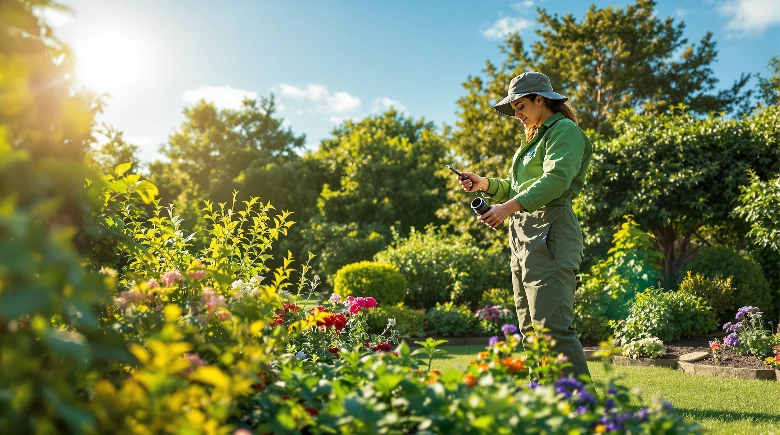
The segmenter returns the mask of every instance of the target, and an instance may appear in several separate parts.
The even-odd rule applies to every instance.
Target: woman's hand
[[[522,210],[522,206],[514,199],[511,199],[504,203],[492,206],[490,210],[484,214],[478,215],[477,219],[486,225],[493,229],[501,223],[505,221],[509,215]]]
[[[465,191],[470,192],[476,190],[481,190],[485,191],[489,188],[489,183],[487,179],[476,174],[468,172],[460,172],[464,176],[468,178],[466,179],[457,178],[462,187]]]

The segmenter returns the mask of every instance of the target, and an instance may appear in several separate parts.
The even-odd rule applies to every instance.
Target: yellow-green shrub
[[[736,299],[736,290],[732,285],[732,277],[725,278],[719,277],[708,277],[701,274],[693,274],[689,271],[685,277],[681,282],[678,289],[679,292],[698,296],[708,302],[712,309],[718,317],[720,322],[723,323],[730,319],[736,307],[735,303]]]
[[[336,274],[334,281],[334,293],[344,296],[367,296],[374,297],[378,303],[385,305],[393,305],[404,300],[407,282],[396,267],[386,263],[363,261],[343,266]]]
[[[388,319],[394,319],[396,324],[389,329],[396,329],[400,331],[402,337],[423,337],[425,332],[426,313],[422,310],[417,310],[403,306],[403,302],[393,306],[388,305],[382,306],[378,306],[375,310],[370,310],[367,316],[367,323],[370,333],[382,333],[388,324]]]

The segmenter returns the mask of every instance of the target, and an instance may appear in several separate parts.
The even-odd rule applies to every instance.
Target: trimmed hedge
[[[336,273],[334,281],[334,292],[344,297],[351,296],[370,296],[375,298],[379,304],[392,305],[402,302],[406,294],[407,281],[394,265],[378,262],[362,261],[344,266]]]

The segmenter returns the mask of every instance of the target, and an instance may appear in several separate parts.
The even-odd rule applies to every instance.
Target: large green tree
[[[694,256],[701,246],[719,243],[738,243],[747,231],[745,223],[733,215],[734,208],[739,204],[740,188],[750,185],[750,170],[762,179],[776,178],[780,172],[780,107],[762,108],[746,119],[730,120],[711,115],[702,120],[680,109],[671,114],[654,115],[624,114],[616,124],[617,138],[600,142],[594,148],[593,161],[598,170],[592,171],[587,187],[576,201],[585,228],[592,229],[613,227],[624,215],[633,215],[639,224],[653,233],[664,258],[663,271],[667,286],[673,284],[681,267]],[[605,241],[609,236],[593,230],[586,244],[592,246]]]
[[[288,128],[282,128],[283,119],[275,115],[275,103],[272,97],[255,100],[247,99],[239,110],[217,108],[213,103],[202,101],[184,110],[185,120],[164,145],[162,151],[167,160],[154,162],[150,166],[150,180],[159,187],[162,204],[174,203],[185,217],[185,224],[190,228],[196,226],[195,219],[203,205],[203,199],[218,203],[231,201],[233,190],[240,190],[240,199],[258,195],[263,201],[271,201],[276,208],[286,209],[293,206],[292,202],[278,200],[291,197],[287,192],[295,186],[292,179],[263,176],[264,172],[278,171],[278,167],[288,165],[301,159],[297,153],[303,146],[305,136],[297,136]],[[248,175],[254,183],[246,183]]]
[[[352,262],[370,259],[390,242],[391,228],[397,227],[401,234],[406,234],[410,227],[422,228],[430,222],[438,222],[434,214],[445,200],[444,180],[437,173],[442,167],[446,149],[441,136],[437,134],[432,123],[403,116],[393,109],[383,114],[369,117],[357,122],[347,121],[332,132],[333,137],[323,141],[318,151],[313,156],[323,171],[335,177],[335,182],[324,185],[316,204],[317,214],[308,222],[305,232],[308,250],[319,256],[317,260],[318,270],[329,278],[341,267]]]

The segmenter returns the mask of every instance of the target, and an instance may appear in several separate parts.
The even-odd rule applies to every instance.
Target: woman
[[[461,173],[467,178],[459,179],[465,191],[481,190],[484,197],[491,198],[492,209],[477,218],[492,229],[510,217],[509,232],[513,288],[520,329],[530,326],[531,322],[543,322],[556,343],[552,350],[565,354],[573,365],[568,371],[576,375],[589,374],[581,344],[572,325],[574,318],[573,306],[577,275],[582,260],[583,240],[579,223],[572,209],[572,198],[582,189],[592,152],[592,144],[577,124],[576,112],[564,96],[554,92],[547,76],[537,72],[527,72],[511,79],[507,96],[494,106],[499,113],[513,117],[524,124],[526,141],[522,140],[514,156],[508,179],[487,178],[468,172]]]

